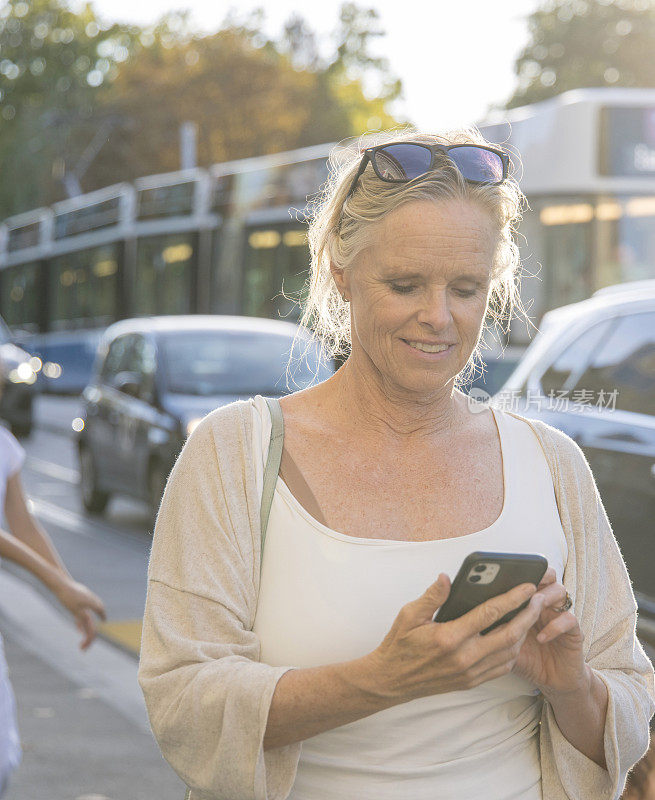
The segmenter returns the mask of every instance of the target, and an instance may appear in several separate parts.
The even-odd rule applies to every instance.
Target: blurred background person
[[[86,651],[96,636],[95,612],[103,621],[106,617],[103,601],[84,585],[73,579],[47,533],[28,509],[20,478],[21,469],[25,459],[25,450],[8,429],[0,424],[0,507],[4,507],[4,517],[8,530],[0,527],[0,557],[12,561],[30,572],[44,584],[73,616],[82,636],[80,648]],[[2,639],[0,635],[0,797],[5,793],[11,774],[21,761],[21,750],[16,721],[15,697],[9,680]],[[0,394],[2,389],[4,371],[0,362]]]

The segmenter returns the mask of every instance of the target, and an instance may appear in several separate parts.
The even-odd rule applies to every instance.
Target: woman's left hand
[[[557,694],[575,691],[584,686],[587,679],[587,670],[582,651],[583,636],[576,618],[571,611],[558,612],[553,609],[564,605],[566,598],[566,591],[562,584],[557,583],[554,569],[549,567],[537,589],[537,595],[544,596],[543,605],[539,619],[528,632],[512,671],[532,683],[545,694],[552,693]]]

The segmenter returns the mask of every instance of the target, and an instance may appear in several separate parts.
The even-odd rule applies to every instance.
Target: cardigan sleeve
[[[293,666],[272,666],[260,662],[260,641],[252,629],[253,614],[252,564],[248,562],[248,542],[252,537],[244,508],[248,503],[237,445],[217,437],[212,414],[198,425],[185,444],[168,479],[157,518],[150,559],[138,678],[144,696],[151,726],[163,756],[191,790],[192,800],[284,800],[292,790],[302,742],[263,751],[263,741],[272,697],[279,678]],[[217,446],[226,449],[218,458]]]
[[[564,737],[556,721],[551,705],[544,700],[541,721],[542,782],[544,797],[561,797],[554,785],[555,775],[570,800],[618,800],[624,788],[627,773],[645,753],[649,744],[649,721],[655,710],[655,689],[653,668],[636,635],[637,608],[629,576],[586,457],[577,444],[570,440],[571,444],[573,469],[570,480],[564,476],[568,492],[568,510],[573,524],[582,525],[584,536],[576,535],[575,593],[584,599],[574,609],[585,638],[585,661],[608,688],[608,703],[604,737],[604,745],[607,770],[601,767],[578,750]]]

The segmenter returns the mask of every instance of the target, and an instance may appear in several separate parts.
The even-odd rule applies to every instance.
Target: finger
[[[530,628],[539,620],[544,602],[541,595],[535,593],[530,600],[526,608],[519,612],[513,619],[490,632],[483,637],[485,658],[491,653],[500,652],[505,652],[523,642]]]
[[[509,591],[482,603],[453,622],[459,624],[464,635],[472,636],[478,634],[513,610],[519,607],[535,594],[537,587],[533,584],[525,583]]]
[[[102,621],[106,621],[107,617],[106,616],[106,609],[103,603],[100,599],[96,597],[94,602],[91,607],[100,618]]]
[[[95,623],[89,611],[83,611],[80,616],[80,620],[82,631],[85,637],[80,646],[82,650],[86,650],[95,638]]]
[[[538,590],[539,589],[554,582],[556,582],[557,578],[556,573],[554,568],[549,567],[544,574],[538,586]]]
[[[565,603],[567,592],[564,586],[559,583],[553,583],[539,590],[537,592],[545,598],[544,607],[555,608],[560,607]]]
[[[558,617],[543,628],[541,632],[537,635],[537,641],[544,643],[552,640],[565,633],[573,631],[579,628],[577,618],[570,612],[562,612]]]

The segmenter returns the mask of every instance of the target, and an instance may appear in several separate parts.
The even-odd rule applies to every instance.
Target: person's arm
[[[60,591],[66,579],[61,570],[16,537],[0,528],[0,557],[17,564],[30,572],[36,577],[54,594]]]
[[[302,741],[331,729],[344,725],[395,705],[402,701],[383,696],[377,687],[372,666],[366,656],[358,659],[316,667],[290,670],[284,673],[277,683],[271,702],[263,745],[264,751]]]
[[[604,740],[608,702],[608,690],[605,684],[587,664],[586,676],[587,682],[580,689],[573,692],[559,694],[544,692],[544,696],[550,703],[559,728],[566,739],[578,750],[604,769],[607,768],[605,754]]]
[[[42,582],[55,596],[64,607],[68,609],[75,618],[77,627],[84,636],[79,648],[85,650],[90,646],[96,635],[95,621],[92,612],[96,613],[102,620],[106,619],[104,604],[94,593],[85,586],[77,582],[64,570],[53,564],[16,537],[0,528],[0,557],[12,561],[30,572]]]
[[[69,572],[49,536],[34,516],[30,513],[20,479],[20,472],[17,472],[7,480],[4,512],[7,525],[14,537],[26,545],[48,563],[68,576],[71,577]]]
[[[579,446],[562,432],[541,423],[534,428],[549,455],[560,514],[569,545],[569,559],[575,558],[565,571],[565,582],[574,602],[573,609],[585,638],[585,661],[597,679],[604,683],[607,691],[607,704],[603,737],[603,758],[596,761],[581,748],[576,724],[571,727],[570,713],[563,709],[563,700],[544,697],[540,729],[540,748],[544,797],[561,793],[563,787],[568,797],[592,797],[604,800],[617,800],[623,790],[627,773],[648,749],[649,721],[655,709],[655,687],[653,667],[636,635],[637,607],[628,573],[588,462]],[[555,712],[559,704],[559,719]]]

